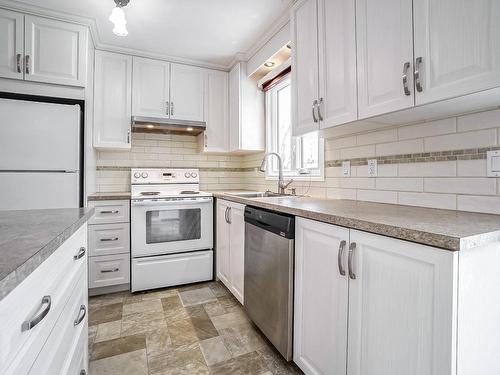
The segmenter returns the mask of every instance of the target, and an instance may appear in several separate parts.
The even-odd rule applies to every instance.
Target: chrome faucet
[[[293,178],[287,182],[284,181],[283,176],[283,167],[282,160],[279,154],[274,152],[269,152],[264,155],[261,165],[259,169],[261,172],[265,172],[266,163],[268,157],[273,155],[277,157],[278,161],[279,172],[278,179],[278,194],[284,195],[285,193],[286,188],[293,182]]]

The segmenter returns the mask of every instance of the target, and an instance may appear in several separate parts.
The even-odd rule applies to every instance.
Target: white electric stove
[[[131,233],[132,277],[131,288],[132,292],[209,280],[213,279],[213,199],[211,194],[199,191],[199,171],[195,169],[131,169]]]

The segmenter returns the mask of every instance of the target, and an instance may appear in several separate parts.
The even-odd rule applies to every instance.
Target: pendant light
[[[130,0],[114,0],[116,5],[108,19],[114,24],[113,33],[118,36],[127,36],[128,32],[126,26],[127,20],[126,22],[125,14],[122,8],[128,4]]]

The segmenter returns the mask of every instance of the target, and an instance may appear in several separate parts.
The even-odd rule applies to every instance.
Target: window
[[[267,152],[276,152],[282,157],[284,175],[288,176],[292,176],[296,179],[323,179],[323,142],[319,137],[318,132],[314,132],[298,137],[292,137],[291,114],[291,85],[290,78],[286,78],[273,87],[269,89],[266,93]],[[278,163],[277,158],[272,158],[268,165],[266,172],[267,177],[274,178],[278,175]]]

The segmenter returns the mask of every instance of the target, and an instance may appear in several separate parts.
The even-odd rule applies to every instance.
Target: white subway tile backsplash
[[[367,190],[357,190],[357,198],[358,200],[374,202],[383,203],[391,203],[396,204],[398,200],[398,192],[387,191]]]
[[[356,136],[356,142],[358,146],[361,145],[376,144],[397,141],[398,137],[398,133],[397,129],[391,129],[387,130],[384,130],[372,132],[367,133]]]
[[[330,199],[341,199],[356,200],[356,196],[357,190],[353,189],[345,189],[331,188],[327,188],[326,191],[326,197]]]
[[[415,153],[422,153],[424,148],[422,139],[415,139],[413,140],[407,140],[388,143],[376,144],[376,156],[382,156],[395,155]]]
[[[375,189],[375,179],[371,178],[349,177],[351,178],[341,178],[340,181],[340,187],[342,188],[355,189],[353,188],[360,189]]]
[[[330,150],[345,148],[356,146],[356,136],[352,136],[348,137],[339,138],[331,139],[327,139],[325,142],[325,149]]]
[[[500,197],[496,196],[476,196],[460,195],[457,196],[458,210],[477,212],[489,213],[496,214],[500,214]]]
[[[433,162],[411,163],[407,163],[399,164],[398,169],[398,175],[401,177],[439,177],[456,176],[456,161],[443,161],[441,162]]]
[[[488,195],[496,195],[496,179],[480,178],[474,178],[470,177],[466,178],[461,178],[425,178],[424,185],[424,190],[427,192],[446,193],[465,194]]]
[[[422,192],[424,185],[423,178],[376,178],[376,189],[379,190],[404,191]]]
[[[424,193],[402,192],[398,192],[398,203],[404,205],[416,206],[425,207],[446,209],[450,209],[452,210],[456,209],[456,196],[451,194],[440,194]]]
[[[457,176],[472,177],[487,176],[487,163],[485,159],[480,159],[478,160],[461,160],[457,161]]]
[[[357,158],[370,157],[375,156],[375,145],[368,145],[366,146],[358,146],[349,148],[341,149],[340,152],[341,159],[350,159]]]
[[[498,109],[484,112],[476,113],[459,117],[458,116],[457,123],[457,128],[459,132],[469,131],[483,129],[492,128],[496,128],[500,127],[500,110]]]
[[[411,139],[454,133],[456,132],[456,118],[450,118],[446,119],[401,127],[398,130],[399,140]]]
[[[497,139],[496,129],[486,129],[488,130],[473,131],[469,132],[446,135],[425,138],[424,143],[424,148],[425,152],[430,152],[451,150],[468,149],[492,146],[497,144]]]

